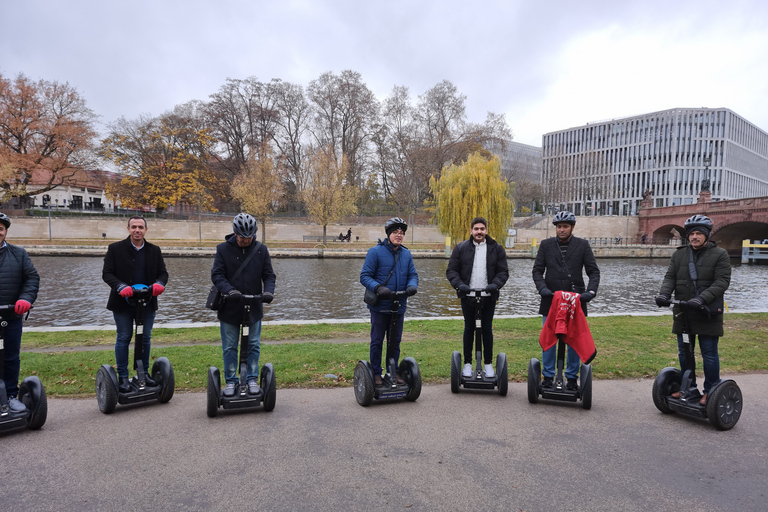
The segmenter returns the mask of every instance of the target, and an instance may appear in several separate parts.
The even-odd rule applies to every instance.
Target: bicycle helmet
[[[7,229],[10,227],[11,221],[9,217],[5,214],[1,212],[0,213],[0,223],[2,223],[6,228]]]
[[[572,226],[576,224],[576,219],[573,213],[566,211],[561,211],[556,214],[553,219],[553,224],[556,225],[559,223],[568,223],[572,225]]]
[[[697,214],[690,217],[686,220],[684,225],[686,236],[689,236],[692,231],[699,231],[703,233],[708,240],[713,227],[713,222],[706,216]]]
[[[395,217],[388,220],[385,224],[385,232],[388,237],[393,231],[397,229],[402,229],[405,233],[407,230],[407,223],[403,219],[398,217]]]
[[[235,234],[243,238],[249,238],[254,236],[259,228],[254,217],[246,213],[239,213],[234,217],[233,224],[233,230]]]

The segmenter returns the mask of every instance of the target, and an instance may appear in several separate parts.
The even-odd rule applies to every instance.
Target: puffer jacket
[[[14,305],[20,298],[34,304],[38,293],[40,278],[26,250],[20,247],[6,243],[5,247],[0,248],[0,305]]]
[[[698,295],[708,304],[717,298],[722,297],[729,286],[731,277],[731,270],[730,259],[726,250],[720,248],[713,242],[709,241],[702,249],[693,252],[697,275],[697,285],[701,291]],[[690,253],[692,249],[688,245],[679,248],[673,255],[660,289],[660,294],[673,295],[676,300],[687,301],[697,296],[689,270]],[[692,334],[714,336],[723,336],[723,314],[708,315],[706,311],[686,309],[686,313],[690,320]],[[683,330],[683,320],[679,306],[674,306],[673,334],[681,334]]]
[[[373,292],[380,283],[392,291],[403,291],[409,286],[418,287],[418,277],[410,251],[401,244],[396,251],[388,239],[380,242],[368,251],[360,275],[360,283]],[[392,305],[392,300],[380,300],[376,306],[367,305],[369,310],[377,312],[390,312]],[[407,306],[407,296],[401,296],[398,313],[403,315]],[[391,277],[385,282],[391,270]]]

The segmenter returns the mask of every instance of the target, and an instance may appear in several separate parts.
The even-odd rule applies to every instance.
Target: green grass
[[[350,387],[357,360],[368,359],[368,344],[358,341],[368,337],[369,324],[284,325],[263,327],[261,364],[272,362],[275,368],[278,387]],[[594,377],[598,379],[652,377],[663,367],[678,365],[675,337],[671,332],[671,317],[641,317],[619,316],[588,319],[599,355],[592,363]],[[87,345],[104,345],[104,351],[23,352],[21,358],[21,376],[38,375],[50,396],[86,396],[94,394],[95,375],[100,365],[114,363],[114,333],[110,331],[72,331],[52,333],[24,333],[22,349]],[[204,391],[208,366],[223,366],[217,327],[203,328],[159,329],[153,330],[152,358],[167,356],[174,368],[177,391]],[[460,350],[463,322],[459,320],[436,320],[432,321],[406,321],[400,355],[413,357],[418,361],[424,383],[447,383],[450,375],[450,355],[453,350]],[[733,373],[768,370],[765,354],[768,347],[768,313],[728,314],[725,321],[726,332],[720,343],[721,373]],[[541,324],[540,318],[498,320],[494,321],[494,353],[505,352],[508,360],[510,381],[526,381],[528,360],[542,357],[538,340]],[[268,341],[310,340],[303,343],[268,343]],[[328,373],[338,375],[338,380],[324,378]],[[160,346],[181,343],[190,346]],[[194,343],[209,343],[213,345],[190,345]],[[332,338],[334,343],[322,342]]]

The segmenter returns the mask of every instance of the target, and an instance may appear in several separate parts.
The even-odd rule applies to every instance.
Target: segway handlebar
[[[678,305],[682,308],[689,308],[688,303],[687,301],[679,300],[669,300],[670,306],[674,305]],[[706,305],[703,305],[698,308],[700,309],[706,309]]]

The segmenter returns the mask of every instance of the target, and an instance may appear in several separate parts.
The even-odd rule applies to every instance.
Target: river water
[[[368,319],[368,311],[362,300],[364,290],[358,279],[364,259],[272,259],[277,278],[276,295],[273,303],[265,307],[265,320]],[[35,256],[32,260],[41,277],[40,293],[27,323],[32,326],[114,325],[111,313],[106,308],[108,288],[101,278],[103,257],[57,257]],[[598,259],[601,281],[598,295],[589,305],[590,313],[630,313],[659,311],[653,300],[669,261],[658,259]],[[165,258],[170,278],[166,291],[161,297],[156,323],[216,322],[215,313],[202,307],[210,287],[210,274],[213,258]],[[418,294],[408,300],[408,317],[461,316],[460,303],[445,277],[447,259],[416,259],[415,264],[420,280]],[[531,278],[533,259],[509,259],[510,278],[502,290],[496,315],[535,315],[538,311],[539,299]],[[735,265],[731,285],[726,294],[726,303],[730,309],[747,310],[763,310],[767,307],[758,301],[757,291],[765,286],[768,275],[768,266]]]

